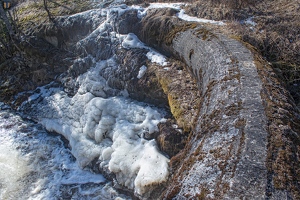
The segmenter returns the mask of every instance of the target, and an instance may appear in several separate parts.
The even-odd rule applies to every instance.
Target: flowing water
[[[67,143],[63,140],[61,136],[46,132],[41,126],[32,122],[24,120],[16,113],[8,109],[3,109],[5,106],[1,103],[0,116],[0,199],[6,200],[29,199],[131,199],[119,193],[112,187],[112,183],[106,180],[102,175],[93,173],[88,169],[80,169],[75,159],[71,153]]]

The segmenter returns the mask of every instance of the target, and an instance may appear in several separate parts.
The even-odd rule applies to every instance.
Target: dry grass
[[[14,19],[18,25],[21,30],[25,31],[29,27],[33,27],[49,21],[48,15],[45,9],[44,5],[43,0],[38,0],[32,1],[26,0],[28,1],[18,1],[12,11],[14,13],[15,19]],[[48,0],[47,6],[51,16],[54,18],[59,16],[68,15],[84,11],[92,8],[92,4],[88,1],[80,0],[75,0],[71,2],[66,0]]]

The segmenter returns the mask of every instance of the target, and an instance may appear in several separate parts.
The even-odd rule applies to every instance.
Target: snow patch
[[[254,27],[258,24],[257,23],[253,21],[253,17],[249,17],[251,18],[247,18],[245,21],[241,22]]]
[[[147,70],[147,67],[144,65],[140,67],[137,78],[139,79],[143,77]]]
[[[203,23],[209,23],[219,25],[225,25],[225,23],[224,22],[211,20],[200,18],[190,16],[186,14],[185,13],[184,9],[180,8],[186,5],[188,5],[184,3],[151,3],[147,8],[143,8],[139,6],[131,6],[132,9],[136,9],[138,12],[138,16],[139,18],[143,18],[147,13],[148,10],[155,9],[171,8],[176,10],[178,11],[177,16],[179,18],[186,21],[196,22]]]
[[[143,9],[139,8],[141,7],[134,6],[133,8],[134,8],[138,9],[138,17],[141,18],[145,16],[146,15],[148,10],[152,9],[156,9],[171,8],[176,10],[180,10],[180,7],[186,4],[182,3],[151,3],[147,8]]]
[[[178,14],[177,12],[177,17],[183,20],[192,22],[207,23],[219,25],[221,26],[226,24],[224,22],[211,20],[200,18],[194,17],[187,15],[183,9],[182,8],[179,12]]]
[[[135,34],[131,33],[130,33],[127,35],[123,36],[124,39],[123,40],[121,45],[123,45],[121,46],[127,49],[134,48],[148,48],[144,45],[145,44],[141,42]]]
[[[151,60],[152,63],[156,63],[162,65],[160,66],[165,66],[169,63],[166,62],[166,58],[161,54],[155,51],[149,51],[146,55],[149,60]]]

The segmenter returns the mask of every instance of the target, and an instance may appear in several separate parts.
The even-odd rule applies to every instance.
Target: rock
[[[57,17],[55,20],[55,23],[50,23],[40,27],[40,29],[35,32],[35,35],[44,39],[54,46],[60,48],[64,47],[65,48],[73,48],[73,45],[81,39],[82,39],[96,29],[104,19],[101,15],[101,11],[96,9],[95,10],[91,10],[74,15]]]
[[[137,17],[137,10],[131,10],[124,13],[124,14],[120,16],[116,22],[116,28],[118,33],[121,34],[127,34],[132,32],[136,32],[137,31],[137,27],[139,22],[139,20]]]
[[[115,76],[113,78],[109,73],[104,76],[109,77],[108,82],[109,86],[120,89],[121,90],[126,89],[128,92],[130,97],[139,101],[149,103],[163,107],[167,106],[168,102],[167,97],[163,90],[156,74],[157,68],[146,63],[147,59],[145,55],[147,51],[144,49],[133,49],[127,50],[123,49],[117,51],[117,59],[120,64],[115,72]],[[138,73],[140,69],[143,65],[147,65],[148,67],[146,72],[144,76],[139,79],[138,77]]]
[[[75,60],[73,64],[69,69],[68,72],[72,77],[76,77],[80,75],[81,74],[85,73],[88,69],[92,67],[94,64],[92,56],[88,55],[90,56],[88,56],[84,58],[80,58]]]
[[[157,138],[157,141],[161,150],[167,154],[168,156],[172,157],[179,153],[184,147],[186,143],[187,138],[187,134],[184,134],[182,129],[178,128],[178,126],[175,121],[169,120],[165,123],[163,123],[159,124],[159,134]]]

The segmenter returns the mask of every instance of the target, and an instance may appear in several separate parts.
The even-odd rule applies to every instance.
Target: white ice
[[[147,48],[144,43],[141,42],[135,34],[131,33],[128,34],[122,37],[123,40],[121,45],[123,45],[121,46],[127,49],[134,48]]]
[[[99,71],[108,65],[115,65],[113,59],[99,62],[96,66],[76,79],[80,87],[76,96],[70,97],[62,91],[57,92],[49,96],[44,97],[44,101],[47,105],[40,105],[43,117],[40,117],[39,122],[50,131],[54,131],[63,135],[68,139],[72,148],[71,152],[76,158],[78,164],[82,169],[95,159],[99,159],[101,166],[107,168],[116,175],[118,183],[135,190],[140,195],[144,194],[149,186],[165,182],[168,176],[168,158],[161,154],[154,140],[147,140],[142,137],[146,134],[154,134],[158,129],[157,124],[165,121],[163,114],[156,109],[145,104],[133,101],[123,97],[112,97],[106,98],[103,88],[107,87],[105,81],[99,75]],[[141,74],[145,72],[145,68],[141,67]]]
[[[64,135],[70,142],[72,149],[72,153],[76,158],[80,166],[84,167],[96,158],[108,165],[110,171],[115,173],[119,183],[135,190],[139,194],[146,192],[146,187],[150,185],[160,183],[165,181],[168,175],[168,159],[160,153],[154,140],[147,140],[143,139],[143,134],[158,131],[157,124],[164,121],[161,114],[155,110],[151,108],[121,97],[116,97],[105,99],[99,97],[95,97],[89,93],[82,95],[77,94],[71,99],[65,95],[59,94],[49,97],[57,110],[58,119],[41,119],[41,123],[50,131],[55,131]],[[67,101],[71,105],[64,105]]]
[[[156,63],[162,66],[165,66],[169,63],[165,60],[167,59],[161,54],[155,51],[149,51],[146,55],[149,60],[151,60],[152,63]]]

